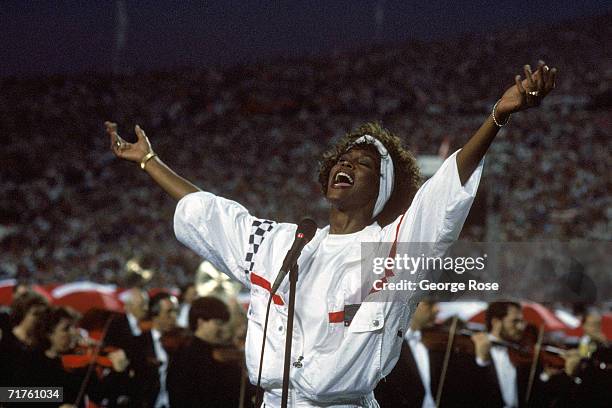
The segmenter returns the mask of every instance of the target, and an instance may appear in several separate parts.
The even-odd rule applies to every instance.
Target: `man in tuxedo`
[[[612,389],[612,348],[602,330],[602,315],[598,310],[589,308],[582,319],[582,327],[585,334],[580,338],[576,353],[580,359],[574,371],[566,369],[564,375],[559,376],[558,382],[562,391],[561,395],[566,396],[565,404],[559,403],[560,407],[580,406],[599,407],[606,407],[610,406],[609,390]]]
[[[605,352],[610,348],[610,346],[602,330],[602,315],[595,309],[589,309],[585,314],[582,320],[582,326],[584,333],[579,342],[579,348],[581,357],[590,358],[595,353],[599,351],[600,353]]]
[[[529,380],[531,367],[531,363],[515,364],[511,361],[508,348],[499,344],[506,342],[511,343],[520,342],[524,335],[526,324],[523,317],[521,305],[517,302],[503,301],[490,303],[485,313],[485,320],[487,333],[479,333],[471,337],[475,347],[476,357],[470,375],[479,385],[475,390],[475,396],[476,406],[489,407],[520,408],[528,406],[545,406],[550,397],[550,385],[548,375],[543,375],[542,367],[538,365],[529,391]],[[529,402],[526,400],[529,392]]]
[[[166,382],[169,357],[161,342],[161,336],[175,328],[178,309],[178,300],[173,296],[163,291],[150,298],[149,304],[149,313],[152,323],[151,330],[142,333],[137,339],[133,365],[135,372],[135,406],[146,408],[169,408],[170,404]]]
[[[138,348],[138,338],[142,333],[140,324],[147,316],[148,304],[149,298],[147,292],[141,288],[137,287],[133,287],[122,293],[120,297],[124,304],[125,314],[119,313],[113,313],[112,318],[104,339],[104,343],[109,346],[116,347],[124,350],[129,361],[132,363],[127,370],[123,373],[113,376],[112,381],[106,381],[108,392],[107,404],[109,407],[118,406],[130,406],[134,401],[134,397],[135,366],[134,362],[139,359],[140,351]]]
[[[427,300],[420,302],[408,328],[405,334],[400,357],[393,371],[384,379],[380,381],[375,391],[375,395],[381,407],[409,407],[436,408],[435,400],[444,358],[444,351],[430,350],[423,341],[422,330],[430,327],[434,324],[439,309],[436,301]],[[462,363],[465,356],[453,355],[447,373],[440,402],[441,407],[462,406],[466,401],[466,397],[469,393],[459,390],[457,383],[457,374],[459,366],[466,366]]]
[[[113,317],[105,338],[106,345],[115,346],[124,349],[129,354],[135,346],[136,338],[142,334],[140,326],[140,322],[145,319],[147,315],[149,298],[147,292],[140,287],[134,287],[121,294],[121,298],[124,303],[125,314],[118,314]]]
[[[524,405],[529,374],[529,365],[517,367],[511,362],[507,348],[493,345],[494,341],[503,342],[517,342],[521,340],[526,326],[523,317],[521,305],[515,302],[500,302],[491,302],[485,313],[486,332],[476,334],[472,338],[475,345],[476,357],[475,361],[476,367],[475,372],[481,383],[478,400],[482,403],[482,406],[516,408]]]
[[[524,334],[525,327],[520,304],[513,302],[493,302],[488,307],[485,316],[488,333],[481,333],[473,336],[476,353],[475,369],[469,371],[469,377],[480,386],[475,389],[475,407],[557,407],[561,408],[582,406],[595,407],[608,407],[610,402],[606,393],[611,387],[610,375],[606,371],[606,364],[602,366],[600,360],[589,355],[584,352],[592,349],[584,346],[585,337],[577,349],[567,350],[564,355],[564,369],[537,366],[532,385],[529,401],[526,401],[531,364],[511,364],[507,348],[496,345],[494,341],[519,342]],[[597,330],[597,313],[595,312],[586,323],[585,332],[589,338],[602,339]]]

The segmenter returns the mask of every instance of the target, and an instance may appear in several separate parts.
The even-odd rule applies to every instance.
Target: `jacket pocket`
[[[355,333],[372,332],[378,330],[382,330],[385,324],[385,317],[384,310],[386,305],[382,302],[363,302],[353,319],[348,329],[349,333]]]

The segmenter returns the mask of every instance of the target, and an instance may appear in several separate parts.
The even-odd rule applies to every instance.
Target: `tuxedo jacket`
[[[137,336],[134,336],[131,330],[127,316],[124,314],[118,314],[113,317],[106,334],[105,344],[123,349],[130,358],[130,353],[132,353],[137,344]]]
[[[477,392],[479,404],[478,406],[496,408],[496,407],[503,408],[504,404],[499,379],[493,361],[487,367],[480,367],[476,365],[474,369],[477,374],[474,376],[483,387]],[[529,376],[529,365],[523,365],[516,368],[517,374],[516,379],[518,394],[519,407],[524,407],[525,399],[527,391],[527,387]]]
[[[478,386],[473,389],[474,397],[473,395],[472,406],[477,407],[498,408],[503,408],[504,404],[500,384],[500,380],[497,374],[493,361],[485,367],[478,366],[473,358],[469,362],[471,366],[467,371],[468,375]],[[533,381],[529,403],[526,401],[531,365],[530,363],[523,363],[516,366],[516,384],[518,395],[518,403],[519,408],[533,407],[542,407],[549,406],[554,397],[554,388],[552,382],[543,382],[540,377],[542,370],[541,366],[537,363]]]
[[[135,347],[132,356],[131,366],[134,371],[133,383],[135,384],[131,398],[134,402],[134,407],[143,408],[151,408],[155,406],[155,402],[160,389],[159,367],[160,363],[156,356],[152,334],[150,331],[145,331],[135,339]]]
[[[408,343],[404,341],[399,359],[391,373],[385,378],[380,381],[375,391],[375,396],[381,408],[409,408],[421,408],[425,395],[425,388],[420,376],[415,358]],[[463,382],[465,378],[461,373],[463,368],[467,366],[465,355],[451,355],[443,388],[440,404],[441,408],[452,407],[461,407],[470,406],[471,388],[472,384]],[[443,364],[444,352],[428,350],[430,370],[430,391],[433,398],[435,400]]]

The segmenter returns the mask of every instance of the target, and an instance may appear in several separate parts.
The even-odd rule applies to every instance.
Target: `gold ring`
[[[537,91],[528,91],[527,94],[531,96],[537,97],[539,94],[539,92]]]
[[[115,143],[118,149],[119,148],[121,147],[121,142],[120,141],[116,141],[116,143]]]

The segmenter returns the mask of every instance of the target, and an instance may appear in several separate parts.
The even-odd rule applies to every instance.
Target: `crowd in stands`
[[[327,207],[317,182],[317,161],[330,143],[364,121],[378,120],[402,138],[415,155],[436,154],[445,140],[456,150],[473,134],[516,74],[522,74],[522,64],[542,58],[559,69],[557,88],[540,109],[513,115],[507,128],[501,131],[487,157],[481,192],[485,197],[487,221],[496,218],[498,227],[490,238],[497,241],[562,240],[574,239],[609,240],[612,214],[610,167],[612,54],[607,43],[611,35],[610,15],[535,29],[516,29],[490,34],[473,34],[438,42],[413,42],[341,52],[326,56],[231,67],[203,67],[115,76],[102,74],[60,75],[31,78],[5,78],[0,81],[0,253],[0,277],[34,278],[41,283],[86,279],[101,282],[120,282],[126,261],[134,257],[157,272],[152,285],[160,287],[178,286],[190,280],[200,260],[176,241],[171,227],[175,203],[151,183],[137,166],[115,160],[102,126],[105,119],[120,123],[119,132],[127,139],[133,138],[133,125],[141,124],[161,158],[202,188],[240,202],[256,216],[292,222],[311,214],[324,226]],[[488,231],[480,226],[464,230],[464,239],[483,240]]]

